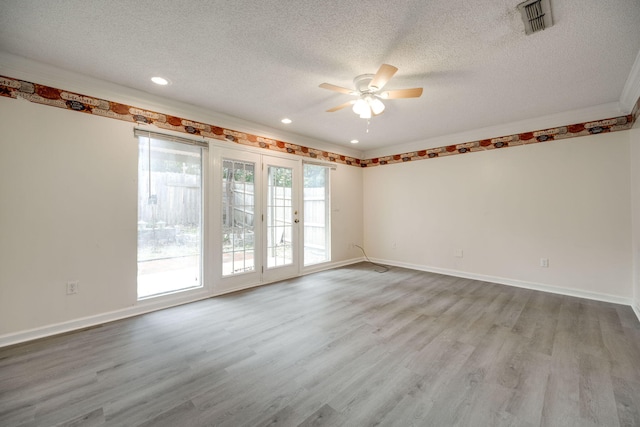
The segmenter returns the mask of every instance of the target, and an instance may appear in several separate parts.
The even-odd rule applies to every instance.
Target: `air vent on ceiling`
[[[527,35],[543,30],[553,25],[549,0],[529,0],[522,3],[517,6],[521,13],[525,27],[525,31]]]

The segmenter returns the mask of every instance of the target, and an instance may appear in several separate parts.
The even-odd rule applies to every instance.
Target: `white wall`
[[[640,128],[637,123],[635,129],[630,130],[631,152],[631,164],[632,174],[631,179],[632,201],[632,205],[633,241],[632,245],[633,263],[633,305],[639,320],[640,318]]]
[[[133,136],[133,124],[71,111],[0,97],[0,345],[88,325],[142,311],[136,300],[137,248],[137,141]],[[360,253],[348,245],[353,241],[362,242],[362,169],[339,164],[332,174],[332,252],[334,265],[360,259]],[[67,297],[65,290],[68,280],[80,280],[80,293]]]
[[[331,171],[331,220],[332,224],[331,239],[331,250],[332,260],[336,262],[359,259],[362,255],[359,249],[353,247],[351,243],[362,244],[363,240],[363,227],[362,223],[363,213],[363,172],[361,168],[343,165],[337,165],[336,170]]]
[[[131,124],[10,99],[2,97],[0,101],[0,207],[0,335],[119,309],[136,304],[137,141],[133,137]],[[65,290],[67,280],[80,280],[80,294],[66,297]]]
[[[621,302],[631,300],[631,225],[629,145],[629,132],[618,132],[541,144],[537,144],[365,169],[364,204],[365,245],[370,256],[388,263],[545,289],[603,298]],[[542,257],[549,259],[549,268],[540,268],[539,263]],[[463,258],[453,256],[456,249],[463,250]]]

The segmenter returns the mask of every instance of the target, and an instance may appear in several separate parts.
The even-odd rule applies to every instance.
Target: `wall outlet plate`
[[[78,293],[79,281],[68,281],[66,287],[66,294],[69,295],[76,294]]]

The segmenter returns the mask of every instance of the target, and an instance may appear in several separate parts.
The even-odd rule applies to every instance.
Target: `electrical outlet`
[[[68,295],[77,294],[78,292],[79,282],[77,281],[68,281],[66,287],[66,294]]]
[[[544,268],[548,268],[549,266],[549,259],[547,258],[540,258],[540,267]]]
[[[454,256],[458,258],[463,258],[463,250],[461,249],[454,249]]]

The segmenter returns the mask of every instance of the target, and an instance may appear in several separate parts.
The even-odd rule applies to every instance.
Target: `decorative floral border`
[[[4,76],[0,76],[0,96],[25,99],[32,102],[125,121],[143,124],[152,124],[159,128],[255,147],[348,165],[360,166],[360,159],[268,138],[224,128],[209,124],[201,123],[182,118],[75,93],[55,88]]]
[[[361,167],[367,167],[427,159],[474,152],[483,151],[536,143],[547,142],[564,139],[630,129],[633,125],[634,115],[629,115],[596,121],[575,124],[548,129],[522,133],[446,146],[364,160],[361,163]]]
[[[364,160],[325,151],[206,124],[110,101],[70,92],[55,88],[8,77],[0,76],[0,96],[25,99],[32,102],[125,121],[144,124],[152,124],[159,128],[255,147],[348,165],[363,167],[369,167],[448,156],[565,139],[630,129],[640,114],[640,97],[631,114],[602,120],[580,123],[548,129],[534,131],[404,153]]]

